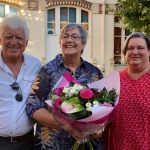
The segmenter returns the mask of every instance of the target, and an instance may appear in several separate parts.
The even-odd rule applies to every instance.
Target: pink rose
[[[61,96],[63,88],[58,88],[55,90],[55,94],[59,96]]]
[[[54,106],[57,110],[59,108],[62,102],[62,98],[59,98],[55,100],[54,102]]]
[[[80,91],[80,96],[82,99],[89,100],[94,96],[94,94],[92,90],[88,88],[84,89]]]

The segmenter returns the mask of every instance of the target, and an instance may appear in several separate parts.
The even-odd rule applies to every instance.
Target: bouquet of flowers
[[[81,85],[77,80],[75,80],[67,71],[62,78],[59,80],[53,89],[50,94],[50,99],[45,102],[50,106],[50,107],[52,111],[57,117],[61,119],[62,118],[71,124],[74,128],[83,133],[88,135],[89,134],[94,134],[97,129],[101,127],[101,124],[105,123],[108,121],[111,114],[118,102],[120,85],[119,77],[119,73],[118,72],[114,72],[110,75],[102,79],[89,84],[85,86]]]

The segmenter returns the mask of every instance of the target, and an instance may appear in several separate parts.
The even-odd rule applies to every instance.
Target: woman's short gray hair
[[[84,44],[84,46],[87,42],[87,32],[81,25],[74,23],[72,24],[67,24],[63,29],[60,35],[60,39],[61,37],[61,36],[65,34],[67,32],[73,29],[77,28],[78,29],[81,36],[82,44]]]
[[[126,53],[129,41],[131,40],[129,39],[136,38],[141,38],[145,40],[148,50],[150,50],[150,41],[149,37],[144,34],[145,33],[139,32],[134,32],[130,34],[125,41],[123,47],[122,51],[125,56],[126,54]]]
[[[0,26],[0,37],[2,37],[4,30],[5,27],[9,27],[13,29],[18,29],[19,28],[23,29],[23,32],[24,30],[26,40],[30,39],[29,38],[29,28],[27,22],[22,18],[18,16],[9,16],[5,18],[4,18]]]

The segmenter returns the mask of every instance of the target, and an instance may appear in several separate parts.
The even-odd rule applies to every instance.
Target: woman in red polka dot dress
[[[104,135],[108,136],[106,145],[108,150],[150,150],[150,66],[149,62],[150,44],[149,38],[145,35],[141,33],[133,33],[126,39],[125,44],[123,50],[128,67],[124,70],[120,72],[120,99],[118,104],[113,114],[112,122],[108,126]]]

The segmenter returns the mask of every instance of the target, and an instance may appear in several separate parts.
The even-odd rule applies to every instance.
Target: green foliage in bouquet
[[[98,92],[97,96],[95,95],[96,96],[92,99],[95,100],[102,104],[105,103],[109,103],[113,105],[114,105],[117,94],[116,93],[116,89],[114,89],[114,88],[109,91],[104,87],[101,91],[100,91],[96,89],[92,89],[96,92],[94,93]]]

